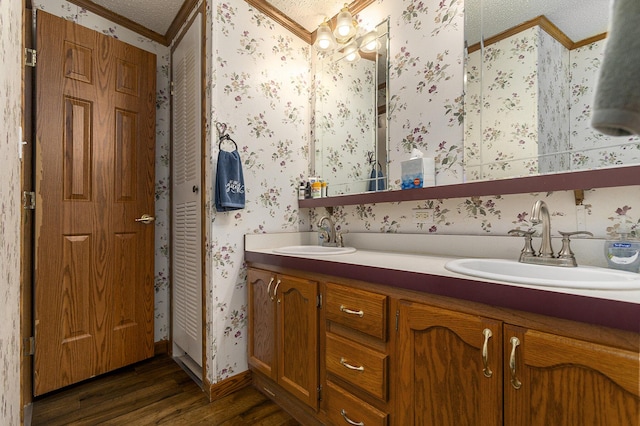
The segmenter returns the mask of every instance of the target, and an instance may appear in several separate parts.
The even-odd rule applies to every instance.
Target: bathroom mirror
[[[359,59],[352,61],[342,48],[329,55],[318,55],[315,78],[314,127],[314,152],[311,169],[313,174],[328,181],[328,196],[381,191],[387,188],[387,142],[388,138],[386,113],[387,109],[389,23],[387,19],[376,26],[377,50],[367,53],[359,51]],[[364,33],[358,36],[359,41],[365,37]]]
[[[470,0],[465,3],[465,36],[467,49],[465,87],[465,181],[507,178],[640,164],[640,139],[636,137],[607,137],[590,128],[591,103],[601,60],[608,22],[609,0],[604,0]],[[483,47],[479,47],[480,37],[484,40]]]

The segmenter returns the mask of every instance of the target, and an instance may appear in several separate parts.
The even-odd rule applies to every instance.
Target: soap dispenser
[[[640,241],[633,241],[628,238],[629,231],[625,229],[617,230],[618,238],[614,240],[606,240],[604,249],[606,259],[610,268],[628,271],[638,273],[640,266]]]

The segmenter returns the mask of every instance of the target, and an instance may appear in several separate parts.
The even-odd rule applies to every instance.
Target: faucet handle
[[[568,238],[575,235],[587,235],[593,237],[593,235],[591,232],[587,231],[577,231],[569,232],[557,231],[564,237],[562,238],[566,237]]]
[[[507,232],[511,235],[525,236],[525,244],[521,252],[520,258],[528,256],[537,256],[532,246],[532,237],[536,230],[530,230],[526,231],[518,229],[513,229]]]
[[[346,231],[340,232],[341,231],[336,232],[336,242],[338,247],[344,247],[343,236],[345,234],[350,232],[347,229]]]
[[[592,232],[585,231],[581,231],[567,232],[559,231],[562,237],[562,247],[558,254],[558,259],[565,259],[572,264],[566,266],[577,266],[577,263],[575,259],[575,255],[572,251],[570,245],[570,237],[576,235],[586,235],[593,236]]]

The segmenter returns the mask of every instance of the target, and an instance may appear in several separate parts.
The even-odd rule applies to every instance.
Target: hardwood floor
[[[201,389],[170,357],[163,355],[119,370],[77,385],[72,386],[37,399],[34,403],[32,425],[149,425],[154,424],[177,425],[250,425],[297,426],[297,422],[265,396],[252,387],[247,387],[219,400],[210,403]]]

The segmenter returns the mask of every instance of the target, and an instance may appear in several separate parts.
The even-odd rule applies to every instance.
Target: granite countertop
[[[640,290],[592,290],[537,286],[476,278],[449,271],[443,266],[452,259],[466,257],[484,257],[507,258],[520,250],[520,239],[509,237],[438,236],[419,234],[345,234],[345,245],[356,247],[357,252],[338,255],[284,255],[273,252],[275,248],[292,245],[317,244],[317,233],[311,232],[296,233],[251,234],[245,235],[245,257],[246,261],[359,280],[502,307],[632,331],[640,333]],[[602,254],[600,241],[576,241],[574,249],[577,258],[594,266],[602,266],[595,253]]]

